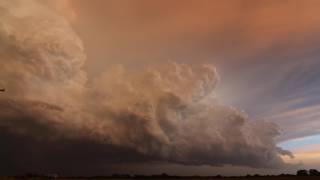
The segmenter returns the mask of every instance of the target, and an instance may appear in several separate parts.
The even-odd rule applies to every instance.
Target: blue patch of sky
[[[278,146],[279,146],[285,149],[293,151],[294,150],[303,148],[307,146],[313,145],[320,144],[320,135],[314,135],[316,136],[312,136],[296,139],[290,140],[279,143]]]

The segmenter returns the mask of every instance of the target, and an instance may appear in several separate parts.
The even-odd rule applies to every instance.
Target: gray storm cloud
[[[250,166],[255,167],[278,167],[284,164],[279,155],[292,155],[276,146],[274,139],[279,133],[276,125],[265,121],[255,121],[249,120],[246,114],[234,108],[220,104],[214,99],[214,90],[219,79],[215,69],[212,65],[202,65],[194,66],[170,62],[146,66],[133,70],[123,65],[114,65],[98,77],[88,81],[85,73],[81,68],[86,58],[81,41],[72,29],[66,20],[36,1],[0,0],[0,72],[1,84],[8,91],[0,97],[0,109],[1,146],[11,150],[16,147],[5,143],[8,136],[28,137],[28,142],[33,139],[40,144],[50,142],[54,145],[59,145],[61,141],[79,145],[81,141],[86,141],[86,148],[98,148],[103,149],[99,155],[108,157],[116,153],[120,162],[151,162],[155,161],[194,165],[211,165],[218,166],[226,164]],[[101,164],[114,162],[111,157],[104,160]],[[7,161],[19,161],[14,157]],[[44,148],[43,152],[52,151]],[[92,157],[93,161],[99,157]]]

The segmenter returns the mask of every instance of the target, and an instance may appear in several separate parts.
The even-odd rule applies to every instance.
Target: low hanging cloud
[[[81,41],[71,28],[66,20],[41,4],[37,1],[0,0],[0,71],[1,83],[7,90],[0,98],[0,145],[3,152],[0,156],[9,166],[2,167],[3,172],[18,172],[30,170],[59,170],[64,169],[66,173],[76,172],[80,169],[94,172],[116,163],[161,162],[191,165],[208,165],[219,166],[227,164],[256,167],[279,167],[285,165],[280,156],[285,155],[291,156],[290,152],[283,150],[276,146],[274,139],[279,133],[276,125],[265,121],[248,120],[247,114],[236,109],[219,103],[214,97],[214,90],[220,78],[212,64],[193,66],[171,62],[167,62],[155,65],[143,66],[139,69],[131,69],[120,64],[114,65],[98,77],[88,80],[82,66],[86,58]],[[20,145],[25,148],[20,150]]]

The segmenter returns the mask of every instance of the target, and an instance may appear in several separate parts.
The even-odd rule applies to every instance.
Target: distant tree
[[[218,178],[222,178],[223,177],[219,174],[214,177]]]
[[[310,169],[309,171],[309,175],[314,176],[320,176],[320,172],[318,170],[314,169]]]
[[[308,176],[308,171],[306,170],[298,170],[297,172],[297,176]]]
[[[169,175],[165,173],[162,173],[161,176],[164,177],[168,177]]]

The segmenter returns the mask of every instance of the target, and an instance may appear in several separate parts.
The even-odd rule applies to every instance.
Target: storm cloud
[[[0,70],[1,84],[7,91],[0,96],[0,130],[1,159],[8,164],[0,173],[43,170],[44,171],[55,170],[70,173],[85,169],[89,172],[105,171],[104,167],[110,167],[114,164],[135,162],[161,162],[191,165],[204,165],[221,166],[225,164],[255,167],[279,167],[285,165],[280,156],[285,155],[291,156],[290,152],[283,150],[276,146],[274,139],[279,133],[277,126],[271,122],[250,120],[246,113],[219,103],[215,98],[214,91],[219,80],[215,67],[209,64],[196,65],[168,62],[146,65],[133,69],[121,64],[112,66],[97,77],[89,79],[82,68],[86,57],[82,42],[65,19],[37,1],[1,0],[0,5]]]

